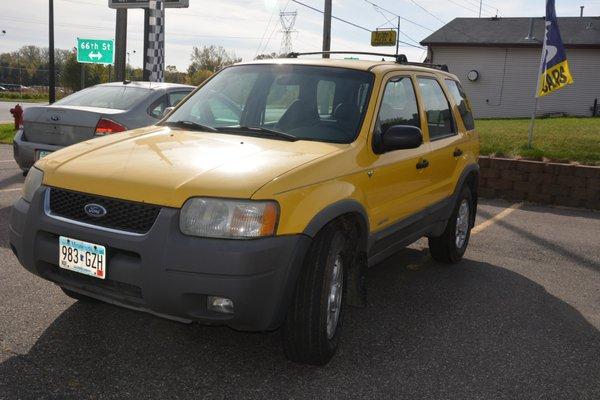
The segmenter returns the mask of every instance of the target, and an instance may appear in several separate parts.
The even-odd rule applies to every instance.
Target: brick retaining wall
[[[510,200],[524,200],[536,203],[549,204],[596,209],[600,209],[600,167],[521,160],[485,157],[479,157],[480,171],[480,196],[490,198],[502,198]]]

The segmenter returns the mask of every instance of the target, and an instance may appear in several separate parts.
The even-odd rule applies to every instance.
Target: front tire
[[[344,301],[347,273],[352,262],[351,257],[352,252],[351,242],[343,230],[342,225],[334,221],[323,228],[316,236],[307,254],[295,291],[291,306],[283,326],[283,347],[287,358],[292,361],[314,365],[324,365],[331,359],[337,349],[341,332],[344,309]]]
[[[442,235],[438,237],[430,237],[428,241],[431,255],[437,261],[445,263],[452,264],[459,262],[462,258],[467,248],[474,219],[475,212],[473,199],[471,191],[467,185],[462,190],[458,198],[452,214]]]

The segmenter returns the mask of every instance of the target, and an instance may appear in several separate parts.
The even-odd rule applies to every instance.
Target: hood
[[[344,145],[305,141],[292,142],[272,139],[216,133],[191,131],[161,127],[151,127],[131,131],[85,142],[63,149],[43,159],[36,165],[44,171],[44,184],[76,191],[172,207],[181,207],[188,198],[198,196],[249,198],[261,187],[281,175],[301,165],[341,149]]]

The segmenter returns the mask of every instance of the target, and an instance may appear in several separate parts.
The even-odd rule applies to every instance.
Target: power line
[[[385,8],[384,8],[377,4],[369,0],[363,0],[367,3],[370,4],[375,7],[395,16],[401,18],[401,20],[408,22],[414,25],[429,31],[433,32],[436,30],[409,19],[406,18]]]
[[[368,32],[371,33],[371,30],[362,26],[356,24],[347,20],[332,15],[332,19],[339,20],[337,21],[343,22],[349,25]],[[323,14],[323,11],[311,6],[299,1],[300,0],[291,0],[296,3],[312,10],[320,13]],[[413,47],[421,49],[423,48],[422,46],[418,46],[407,42],[401,41],[397,41],[407,46]]]
[[[266,25],[264,30],[260,41],[258,45],[255,53],[255,57],[258,56],[261,47],[263,43],[269,28],[271,24],[271,22],[276,12],[279,5],[280,0],[277,0],[277,2],[273,8],[273,11],[272,11],[269,19],[267,25]]]
[[[408,0],[418,7],[428,14],[433,17],[440,22],[444,24],[446,24],[446,22],[438,17],[427,9],[414,0]]]

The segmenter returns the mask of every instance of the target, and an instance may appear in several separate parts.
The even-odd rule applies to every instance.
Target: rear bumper
[[[16,132],[13,142],[13,152],[14,158],[20,168],[25,171],[30,169],[36,161],[36,155],[38,150],[55,151],[63,148],[63,146],[59,146],[25,141],[23,137],[23,129],[21,129]]]
[[[108,302],[178,320],[222,324],[238,329],[259,331],[277,328],[285,317],[302,263],[311,239],[304,235],[293,235],[251,240],[229,240],[198,238],[183,235],[179,230],[179,209],[163,208],[151,230],[146,235],[132,235],[106,231],[55,219],[44,212],[44,195],[46,188],[41,187],[30,204],[21,199],[13,206],[10,221],[10,244],[22,265],[33,273],[64,287]],[[58,239],[61,235],[107,246],[107,263],[106,280],[101,280],[58,268]],[[209,295],[232,298],[235,308],[234,314],[220,314],[207,309],[206,300]]]

